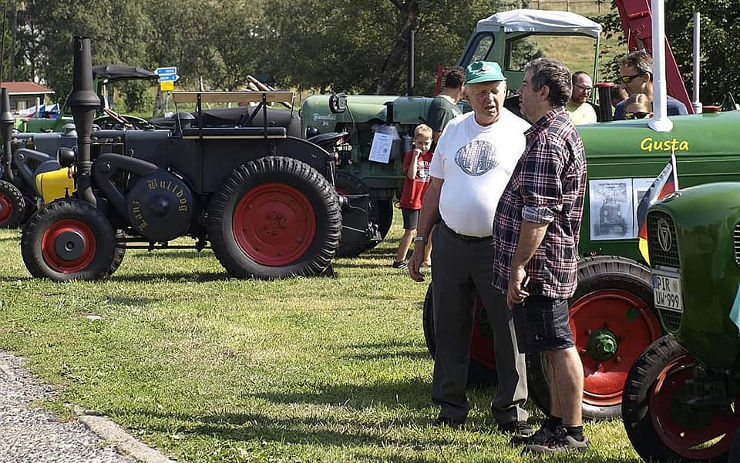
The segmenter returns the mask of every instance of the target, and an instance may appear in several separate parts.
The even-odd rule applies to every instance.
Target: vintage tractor
[[[605,122],[577,127],[585,145],[588,167],[588,185],[579,249],[578,290],[570,301],[572,326],[586,374],[583,416],[594,418],[619,417],[625,379],[632,364],[642,350],[663,335],[663,330],[654,307],[650,271],[638,249],[636,210],[642,196],[674,151],[678,159],[678,173],[683,186],[737,179],[740,172],[740,139],[734,135],[740,128],[740,111],[671,117],[673,128],[668,132],[658,132],[649,126],[650,120]],[[328,96],[309,97],[302,106],[303,126],[322,130],[344,130],[352,134],[353,150],[341,167],[359,178],[376,197],[389,197],[392,189],[379,186],[396,180],[398,189],[402,177],[398,154],[387,165],[367,161],[374,130],[386,131],[389,125],[396,127],[398,152],[402,152],[403,140],[409,128],[423,120],[429,100],[421,97],[361,96],[349,95],[345,115],[332,114]],[[572,13],[516,10],[497,14],[480,21],[458,63],[463,66],[476,59],[494,60],[502,64],[511,90],[516,90],[521,82],[523,64],[533,56],[563,57],[546,52],[561,53],[564,47],[546,45],[568,39],[590,41],[597,55],[600,25]],[[649,47],[653,34],[650,28],[651,9],[646,0],[617,0],[626,35],[633,49],[639,43]],[[470,383],[485,382],[496,377],[489,330],[479,322],[474,330],[471,351]],[[546,408],[549,401],[541,358],[531,358],[531,398]],[[667,53],[665,70],[672,95],[684,101],[688,98],[671,55]],[[430,353],[434,354],[433,302],[428,294],[424,306],[424,334]],[[394,103],[392,120],[387,120],[386,102]]]
[[[645,461],[672,462],[726,461],[740,422],[740,211],[740,183],[714,183],[679,190],[650,208],[647,215],[647,239],[651,266],[654,303],[667,334],[654,342],[637,358],[627,377],[622,405],[622,415],[627,435],[638,453]]]
[[[71,177],[39,174],[40,189],[47,201],[27,222],[22,232],[21,253],[31,275],[56,280],[81,279],[92,280],[110,276],[119,266],[127,247],[151,248],[170,247],[168,242],[184,235],[195,239],[195,244],[173,246],[204,249],[209,243],[217,258],[231,275],[242,278],[279,278],[292,276],[327,274],[341,235],[342,241],[366,240],[369,195],[337,195],[332,184],[335,155],[302,138],[289,136],[285,126],[268,125],[267,103],[293,100],[292,92],[174,92],[175,103],[196,103],[196,117],[178,114],[175,130],[91,130],[99,98],[92,89],[89,39],[76,37],[75,42],[74,89],[69,98],[77,133],[77,147],[73,163],[62,163],[70,167]],[[216,126],[202,123],[209,115],[202,104],[232,101],[256,107],[243,106],[241,123]],[[58,199],[48,201],[47,189],[56,192]],[[257,127],[252,122],[259,115],[263,124]]]

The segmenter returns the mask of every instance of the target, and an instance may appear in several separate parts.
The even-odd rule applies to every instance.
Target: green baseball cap
[[[466,67],[466,84],[472,84],[476,83],[506,80],[498,63],[494,62],[480,61],[475,61]]]

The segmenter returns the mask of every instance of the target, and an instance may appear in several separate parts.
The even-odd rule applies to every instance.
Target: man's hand
[[[424,245],[415,245],[414,250],[411,257],[407,263],[409,275],[414,281],[420,282],[424,282],[424,276],[421,272],[420,268],[424,260]]]
[[[522,283],[524,282],[527,277],[525,270],[522,268],[512,268],[510,278],[508,283],[507,300],[507,304],[511,309],[516,304],[522,303],[529,294],[523,287]]]

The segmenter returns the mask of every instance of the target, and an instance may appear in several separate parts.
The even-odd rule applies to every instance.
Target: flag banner
[[[676,169],[676,158],[674,153],[671,153],[671,159],[658,176],[644,195],[637,207],[637,218],[639,226],[638,230],[639,246],[640,251],[645,261],[649,263],[647,244],[646,217],[649,207],[654,204],[660,199],[678,190],[678,181]]]

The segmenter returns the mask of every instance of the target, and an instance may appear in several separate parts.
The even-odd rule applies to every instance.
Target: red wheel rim
[[[13,213],[13,204],[6,194],[0,193],[0,225],[2,225],[9,220]]]
[[[662,334],[660,322],[642,299],[627,291],[612,289],[592,292],[577,300],[570,308],[570,323],[575,343],[583,364],[585,379],[583,401],[598,406],[611,406],[620,404],[626,378],[631,366],[646,347]],[[607,360],[596,360],[587,349],[589,339],[597,330],[609,332],[618,343],[616,354]]]
[[[289,264],[300,258],[310,247],[316,234],[316,220],[312,205],[306,196],[295,188],[281,183],[267,183],[254,188],[244,195],[238,203],[233,214],[233,234],[238,245],[245,254],[255,261],[263,265],[278,266]]]
[[[677,402],[686,400],[686,380],[693,376],[694,358],[687,354],[669,363],[658,376],[650,398],[650,413],[654,428],[661,440],[673,451],[682,457],[692,460],[703,460],[717,457],[730,451],[735,432],[740,424],[740,416],[728,409],[726,413],[719,413],[711,417],[707,423],[698,423],[696,414],[684,409],[683,421],[690,425],[682,424],[674,418],[682,418],[676,414],[680,406]],[[738,403],[739,396],[735,396],[735,404]]]
[[[84,270],[93,260],[97,246],[95,236],[91,228],[80,220],[74,219],[64,219],[55,223],[44,232],[41,242],[41,249],[44,260],[53,270],[62,273],[74,273]],[[74,259],[61,254],[57,251],[59,246],[67,248],[81,246],[83,247],[76,250]],[[69,235],[75,237],[78,241],[68,239]]]

